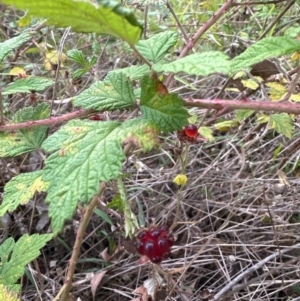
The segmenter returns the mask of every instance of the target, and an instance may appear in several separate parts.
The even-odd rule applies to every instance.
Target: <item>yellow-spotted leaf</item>
[[[203,126],[198,129],[198,133],[210,142],[215,140],[215,137],[213,136],[213,132],[211,128]]]
[[[277,101],[281,99],[285,94],[287,91],[285,86],[279,83],[275,82],[271,82],[266,84],[266,86],[267,86],[271,89],[269,90],[270,98],[273,101]]]
[[[15,210],[19,205],[23,205],[28,203],[33,197],[36,192],[47,191],[48,183],[42,180],[42,171],[36,171],[29,173],[24,173],[17,176],[10,180],[6,185],[4,189],[4,196],[2,204],[0,206],[0,216],[3,216],[7,211],[11,212]]]
[[[44,61],[44,65],[46,70],[53,70],[53,66],[57,66],[60,61],[60,67],[63,67],[63,61],[64,63],[67,59],[67,58],[66,54],[60,52],[55,50],[53,50],[46,53]]]
[[[294,128],[294,124],[293,120],[288,113],[278,113],[278,114],[274,114],[270,115],[270,119],[269,126],[271,129],[274,129],[279,133],[289,138],[291,138],[293,133]]]

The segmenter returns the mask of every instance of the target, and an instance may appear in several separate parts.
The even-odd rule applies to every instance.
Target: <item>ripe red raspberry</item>
[[[196,137],[198,133],[198,129],[196,125],[192,124],[190,124],[184,128],[184,130],[185,134],[189,137],[194,138]]]
[[[174,239],[173,235],[169,233],[169,228],[163,225],[159,227],[153,226],[148,229],[141,230],[137,235],[137,250],[140,255],[145,255],[154,263],[160,263],[164,257],[165,257],[170,253],[170,249],[174,243]]]

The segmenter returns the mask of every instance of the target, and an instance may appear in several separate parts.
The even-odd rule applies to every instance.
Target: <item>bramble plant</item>
[[[72,49],[65,53],[45,50],[45,61],[55,74],[54,79],[26,75],[19,70],[14,70],[8,75],[17,75],[18,79],[2,88],[0,120],[0,158],[13,157],[36,151],[45,159],[43,168],[29,173],[21,173],[8,182],[0,209],[1,216],[14,211],[20,205],[26,205],[37,192],[46,192],[53,234],[56,235],[62,231],[66,221],[72,218],[79,204],[85,204],[86,208],[78,231],[65,285],[59,295],[66,301],[69,291],[85,229],[108,181],[117,180],[119,194],[115,201],[116,206],[125,216],[125,235],[133,237],[138,227],[137,219],[131,210],[126,197],[126,189],[123,185],[121,171],[127,155],[135,148],[146,153],[159,146],[159,134],[184,130],[187,136],[195,138],[198,134],[209,141],[213,139],[212,131],[204,126],[190,125],[188,108],[196,107],[218,110],[236,110],[235,118],[226,123],[215,124],[218,129],[234,126],[259,111],[256,118],[258,123],[268,123],[268,127],[291,139],[294,127],[293,114],[300,114],[300,106],[288,100],[300,101],[300,94],[269,82],[271,101],[253,101],[246,98],[238,100],[210,99],[184,99],[175,93],[169,93],[175,73],[206,77],[216,73],[236,79],[240,79],[245,88],[255,91],[263,79],[247,75],[252,66],[270,58],[294,54],[295,61],[300,61],[296,55],[300,49],[300,41],[289,35],[264,37],[232,59],[222,51],[204,51],[200,53],[188,54],[202,35],[228,10],[233,6],[234,1],[227,0],[220,8],[191,39],[187,39],[178,59],[169,62],[168,55],[179,42],[181,32],[167,30],[142,40],[144,27],[134,13],[117,2],[108,0],[90,1],[58,0],[53,1],[35,0],[0,0],[3,4],[12,5],[18,9],[27,11],[23,21],[26,25],[21,34],[0,44],[0,63],[11,53],[35,37],[36,32],[32,30],[33,16],[48,19],[37,26],[55,25],[59,27],[71,27],[73,32],[82,33],[107,34],[123,42],[126,50],[137,57],[139,62],[135,65],[110,71],[103,80],[97,80],[71,99],[76,110],[60,115],[54,115],[53,105],[46,102],[35,103],[34,94],[51,86],[55,90],[58,76],[63,72],[63,64],[67,59],[77,64],[78,68],[72,75],[73,81],[92,71],[97,64],[97,55],[87,59],[81,49]],[[2,291],[2,296],[21,276],[24,266],[37,256],[37,252],[52,236],[47,234],[38,236],[22,236],[16,244],[9,238],[1,246],[0,254],[2,263],[8,251],[12,253],[9,263],[19,266],[14,279],[2,281],[7,263],[2,265],[0,271],[0,284],[6,286]],[[3,116],[3,102],[8,96],[22,93],[31,95],[31,103],[10,116]],[[143,249],[147,241],[143,241],[141,254],[148,254],[152,261],[159,262],[173,244],[173,238],[171,243],[163,241],[164,247],[159,248],[156,242],[150,242],[155,245],[154,252]],[[103,111],[132,110],[133,114],[126,120],[104,120],[99,117]],[[31,255],[20,262],[13,256],[23,248],[22,241],[35,239]],[[49,130],[50,126],[64,124],[55,131]],[[298,67],[295,83],[300,75]],[[153,239],[147,231],[147,239]],[[9,244],[9,251],[4,248]]]

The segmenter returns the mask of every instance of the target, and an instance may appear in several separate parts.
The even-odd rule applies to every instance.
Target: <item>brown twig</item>
[[[98,204],[99,198],[103,193],[105,189],[105,183],[101,183],[98,191],[90,203],[86,208],[84,215],[80,224],[77,232],[76,239],[71,258],[65,283],[65,285],[60,289],[64,291],[63,292],[59,292],[59,295],[61,295],[61,301],[65,301],[68,300],[69,294],[70,288],[71,290],[72,280],[75,271],[76,265],[80,252],[80,250],[84,236],[85,231],[88,224],[95,208]]]
[[[287,1],[285,0],[271,0],[269,1],[264,1],[266,2],[258,1],[253,1],[245,2],[233,3],[232,7],[233,6],[240,6],[257,5],[261,5],[272,4],[276,4]]]

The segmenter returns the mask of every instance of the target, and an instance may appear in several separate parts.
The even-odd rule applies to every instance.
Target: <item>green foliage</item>
[[[149,75],[150,71],[150,70],[149,66],[145,65],[140,65],[142,66],[132,66],[120,69],[114,70],[109,72],[109,74],[114,73],[124,73],[130,80],[134,80],[141,79],[143,76],[148,75]]]
[[[0,43],[0,63],[2,63],[2,62],[7,55],[13,50],[20,46],[24,43],[28,41],[31,37],[29,34],[23,34],[25,33],[21,34],[20,35]]]
[[[3,216],[7,211],[11,212],[16,209],[20,205],[24,205],[28,203],[33,197],[36,192],[47,191],[48,183],[45,183],[42,179],[42,171],[36,171],[34,172],[21,174],[15,177],[7,183],[4,189],[4,196],[2,204],[0,206],[0,216]]]
[[[291,118],[289,114],[285,113],[277,113],[279,114],[274,114],[270,115],[270,118],[269,125],[271,129],[274,129],[279,133],[289,138],[291,138],[293,133],[294,127],[293,119]]]
[[[177,43],[178,38],[178,34],[175,32],[170,31],[166,31],[161,33],[157,34],[146,40],[140,40],[136,45],[136,47],[143,56],[149,60],[155,63],[159,62],[166,54],[169,49]]]
[[[6,87],[3,90],[2,94],[5,95],[19,93],[29,93],[34,90],[35,91],[41,91],[50,86],[54,84],[54,81],[50,79],[47,78],[31,77],[21,79],[17,80]]]
[[[192,75],[207,76],[211,74],[216,73],[228,74],[230,69],[230,62],[228,56],[221,52],[213,51],[209,51],[211,52],[196,53],[174,61],[166,63],[158,63],[153,66],[153,69],[158,72],[167,72],[176,73],[183,72]]]
[[[118,73],[112,72],[107,75],[104,81],[97,82],[92,85],[76,97],[74,99],[74,106],[80,106],[86,109],[105,110],[121,109],[130,107],[134,104],[136,99],[135,97],[130,79],[122,72]]]
[[[101,122],[74,120],[69,122],[46,140],[43,144],[43,148],[49,152],[55,151],[52,155],[47,158],[43,176],[43,180],[50,183],[46,201],[50,203],[49,213],[52,218],[52,226],[55,233],[59,232],[62,228],[65,220],[72,217],[78,201],[88,203],[97,190],[100,181],[106,182],[117,177],[121,169],[122,163],[125,159],[122,148],[122,143],[133,143],[137,145],[142,149],[146,151],[154,147],[157,143],[157,131],[153,125],[145,120],[141,119],[135,119],[121,123],[113,121]]]
[[[105,33],[122,39],[130,44],[135,44],[140,38],[143,30],[142,26],[137,20],[134,14],[129,10],[121,6],[119,2],[111,0],[98,0],[98,5],[87,1],[63,0],[48,1],[40,0],[29,1],[25,0],[2,0],[2,2],[9,5],[13,5],[20,9],[28,10],[28,14],[43,18],[47,18],[47,24],[56,25],[59,27],[66,27],[71,26],[74,32],[96,33],[100,34]]]
[[[20,301],[20,300],[17,293],[13,291],[11,291],[6,287],[2,284],[0,284],[0,300],[3,301]]]
[[[281,56],[287,54],[292,53],[300,49],[300,42],[294,39],[287,36],[283,36],[279,37],[269,37],[261,40],[249,47],[242,53],[234,58],[231,62],[230,72],[232,75],[244,68],[249,67],[264,60],[264,59]]]
[[[22,276],[24,272],[24,267],[28,264],[34,259],[39,256],[40,252],[39,250],[52,238],[52,234],[46,234],[42,235],[36,234],[29,236],[28,234],[24,234],[16,243],[13,238],[6,239],[0,246],[0,257],[1,261],[0,270],[0,283],[10,288],[16,288],[15,284]]]
[[[24,129],[13,132],[0,132],[0,157],[11,157],[15,156],[35,150],[39,148],[46,136],[46,132],[47,128],[45,125],[40,127],[35,127],[31,129]],[[45,103],[41,103],[35,107],[27,107],[18,111],[13,118],[13,123],[21,123],[27,121],[32,121],[47,118],[50,114],[50,110],[49,105]]]
[[[84,75],[85,74],[93,68],[97,61],[97,57],[95,56],[94,56],[88,60],[85,58],[83,52],[79,50],[75,49],[68,51],[67,55],[69,59],[74,61],[81,65],[82,68],[78,69],[72,73],[72,77],[74,78],[78,78]]]
[[[237,109],[235,113],[236,115],[235,119],[240,122],[241,121],[246,119],[252,115],[255,111],[253,110]]]
[[[141,81],[141,93],[140,106],[143,117],[155,123],[157,127],[161,130],[165,132],[169,132],[180,129],[188,123],[187,119],[189,115],[187,111],[183,106],[183,101],[177,94],[168,93],[162,85],[155,77],[144,76]]]

